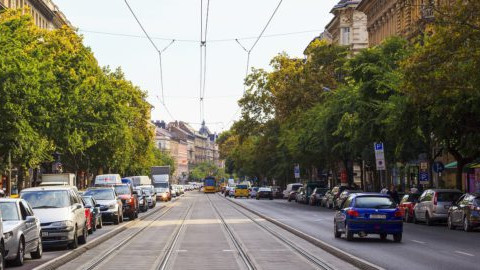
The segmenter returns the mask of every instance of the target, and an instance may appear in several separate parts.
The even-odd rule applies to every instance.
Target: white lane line
[[[419,241],[415,240],[410,240],[413,242],[420,244],[426,244],[426,242]]]
[[[177,250],[177,252],[189,252],[186,250]]]
[[[235,250],[223,250],[223,252],[233,252]]]
[[[472,257],[476,256],[475,255],[468,253],[460,251],[455,251],[455,253],[456,253],[468,256]]]

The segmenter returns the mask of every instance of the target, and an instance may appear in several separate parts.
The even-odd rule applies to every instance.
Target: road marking
[[[472,257],[476,256],[475,255],[468,253],[460,251],[455,251],[455,253],[456,253],[468,256]]]
[[[413,242],[420,244],[426,244],[426,242],[419,241],[415,240],[410,240]]]
[[[223,252],[233,252],[235,250],[223,250]]]
[[[186,250],[177,250],[177,252],[189,252]]]

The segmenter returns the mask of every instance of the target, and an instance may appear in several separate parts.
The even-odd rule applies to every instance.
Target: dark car
[[[410,194],[405,194],[400,202],[399,206],[401,210],[402,210],[404,214],[404,218],[405,222],[409,223],[413,221],[413,210],[420,196],[420,193],[408,193]]]
[[[480,193],[467,193],[463,195],[449,208],[447,221],[449,229],[454,229],[458,226],[463,228],[467,232],[471,230],[476,227],[480,227]]]
[[[344,233],[348,241],[352,241],[355,233],[361,237],[365,237],[369,234],[379,234],[381,239],[385,240],[388,234],[392,234],[395,242],[401,242],[403,230],[403,214],[391,197],[385,194],[375,193],[356,193],[348,196],[334,216],[334,234],[335,238],[339,238]]]
[[[115,190],[122,202],[123,208],[123,213],[124,215],[129,217],[130,220],[133,220],[138,217],[139,209],[139,205],[138,201],[137,192],[133,190],[132,186],[128,184],[122,184],[118,185],[114,185]]]
[[[98,229],[103,227],[102,215],[100,210],[100,206],[92,196],[82,196],[83,199],[85,203],[85,208],[90,209],[91,214],[92,230],[92,231],[96,231],[97,227]]]
[[[137,193],[139,204],[139,210],[142,212],[146,212],[149,208],[148,197],[145,190],[139,187],[136,187],[135,190]]]
[[[309,203],[310,205],[319,206],[328,190],[327,188],[322,188],[316,187],[318,188],[315,188],[310,196]]]
[[[272,189],[273,197],[276,199],[282,199],[283,197],[283,192],[281,188],[277,186],[273,186]]]
[[[271,188],[264,187],[260,187],[256,195],[256,199],[258,200],[262,198],[266,198],[272,200],[273,200],[273,194]]]

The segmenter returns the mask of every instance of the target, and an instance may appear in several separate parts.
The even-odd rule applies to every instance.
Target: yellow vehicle
[[[215,178],[213,177],[208,177],[204,179],[204,193],[213,193],[217,192],[217,182]]]
[[[244,197],[249,198],[249,192],[248,185],[244,184],[240,184],[235,187],[234,197],[236,198],[240,197]]]

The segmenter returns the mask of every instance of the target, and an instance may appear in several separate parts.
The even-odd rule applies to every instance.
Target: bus
[[[206,177],[204,180],[204,184],[203,189],[204,187],[204,193],[215,193],[217,190],[217,182],[215,178],[213,177]]]

